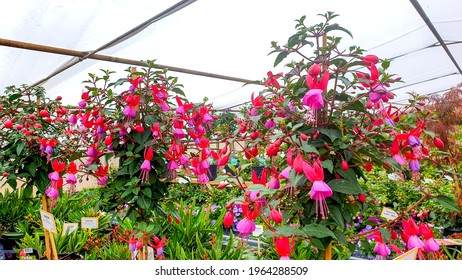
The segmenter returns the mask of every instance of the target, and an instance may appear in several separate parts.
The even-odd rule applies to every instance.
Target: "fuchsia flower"
[[[259,108],[263,108],[264,106],[264,97],[261,95],[260,95],[256,98],[254,97],[254,93],[252,93],[251,96],[251,100],[253,107],[257,109]]]
[[[293,252],[295,248],[294,243],[294,237],[292,236],[290,240],[287,236],[283,236],[279,237],[276,237],[274,241],[274,247],[276,251],[280,256],[280,260],[290,260],[290,256]]]
[[[410,250],[414,248],[424,248],[424,244],[423,244],[422,240],[420,240],[418,236],[419,232],[419,228],[417,226],[415,222],[411,217],[408,221],[404,220],[402,221],[403,229],[402,237],[403,239],[407,244],[407,249]]]
[[[59,193],[58,189],[62,187],[63,183],[63,179],[61,178],[60,174],[65,168],[65,163],[61,162],[59,162],[56,158],[52,163],[52,168],[54,171],[50,173],[49,173],[48,177],[51,181],[50,185],[49,186],[45,192],[45,194],[53,200],[57,199],[59,195]]]
[[[419,232],[422,237],[423,235],[424,241],[424,250],[427,252],[435,252],[439,251],[440,247],[436,240],[433,238],[434,234],[433,232],[428,225],[428,224],[421,223],[419,226]]]
[[[162,111],[166,112],[169,111],[169,107],[166,101],[167,101],[168,97],[168,94],[164,87],[164,85],[163,83],[159,89],[158,85],[152,85],[152,87],[151,87],[154,100],[160,107]]]
[[[145,182],[149,181],[149,173],[151,170],[151,161],[153,157],[153,149],[151,145],[149,148],[145,148],[144,155],[144,160],[141,166],[141,172],[140,176],[141,180],[141,183],[145,183]]]
[[[308,91],[305,95],[302,100],[304,105],[309,107],[314,110],[317,110],[323,108],[324,104],[324,100],[322,95],[323,91],[320,89],[313,89]]]
[[[260,203],[250,202],[248,200],[248,196],[246,196],[245,202],[241,205],[242,211],[243,215],[244,213],[244,218],[240,220],[236,226],[236,227],[239,232],[241,236],[246,237],[256,229],[256,226],[254,220],[259,216],[260,212]]]
[[[391,252],[389,247],[385,244],[381,235],[379,231],[377,230],[373,236],[373,239],[377,242],[374,248],[374,252],[383,257],[389,256]]]
[[[176,96],[176,99],[178,106],[175,111],[177,115],[183,116],[187,113],[186,112],[192,108],[193,108],[194,104],[190,103],[183,103],[179,96]]]
[[[152,248],[156,250],[156,256],[160,258],[158,259],[162,259],[162,256],[164,251],[163,247],[167,244],[165,244],[166,239],[165,235],[162,239],[160,239],[156,236],[154,236],[153,239],[154,243],[149,243],[149,244]]]
[[[130,122],[136,115],[136,108],[139,104],[140,102],[140,98],[139,96],[135,96],[132,94],[128,94],[130,95],[124,95],[123,98],[127,105],[123,110],[123,114],[127,117],[127,122]]]
[[[108,180],[108,179],[106,175],[108,174],[109,166],[110,165],[104,166],[100,165],[97,171],[95,171],[95,175],[98,177],[98,185],[105,186]]]
[[[159,138],[162,139],[162,135],[160,129],[160,124],[161,123],[157,122],[151,127],[151,131],[152,135],[154,141],[155,140]]]
[[[322,219],[327,219],[329,211],[326,201],[326,198],[330,197],[333,193],[331,188],[324,182],[324,174],[322,166],[320,162],[316,161],[312,166],[305,162],[303,165],[303,171],[305,175],[312,184],[312,187],[310,193],[310,197],[316,201],[316,217],[318,217],[318,213],[320,212]]]
[[[328,80],[329,82],[329,74],[328,70],[325,71],[321,79],[318,82],[318,76],[320,75],[321,71],[319,64],[313,64],[308,70],[308,74],[306,77],[306,84],[310,89],[305,95],[302,100],[305,106],[307,106],[314,110],[321,109],[324,105],[324,100],[322,94],[327,88]]]
[[[281,77],[283,75],[279,74],[273,75],[274,74],[271,71],[267,72],[268,79],[265,81],[265,86],[270,87],[268,86],[273,86],[277,89],[281,88],[280,87],[279,83],[278,83],[277,79]]]
[[[72,195],[74,188],[77,182],[76,174],[78,170],[76,165],[75,162],[71,162],[67,170],[68,174],[66,178],[66,184],[67,182],[70,186],[69,191]]]

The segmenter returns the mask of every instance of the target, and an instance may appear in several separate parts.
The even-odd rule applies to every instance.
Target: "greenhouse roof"
[[[1,87],[24,84],[33,85],[41,82],[50,97],[61,95],[65,103],[76,104],[84,87],[82,81],[87,79],[89,73],[98,73],[100,68],[114,70],[122,77],[126,76],[124,70],[130,65],[11,47],[12,43],[28,43],[131,60],[154,60],[158,63],[183,72],[197,71],[200,75],[172,72],[184,86],[186,96],[192,101],[199,101],[206,97],[218,108],[232,107],[248,100],[251,93],[262,89],[257,85],[244,85],[245,81],[262,80],[268,71],[281,71],[272,67],[276,55],[269,55],[272,40],[284,44],[295,31],[295,20],[306,14],[306,24],[313,24],[322,21],[316,15],[331,11],[341,15],[333,20],[352,32],[353,38],[345,37],[341,40],[345,47],[356,45],[381,58],[390,58],[392,62],[389,72],[399,75],[405,83],[395,84],[391,89],[397,96],[394,103],[406,102],[409,91],[424,95],[444,92],[462,82],[461,70],[457,67],[462,64],[462,4],[461,0],[377,1],[360,0],[354,1],[331,0],[319,1],[302,0],[274,1],[214,1],[210,0],[192,1],[165,0],[161,1],[143,0],[134,1],[72,0],[17,0],[0,10],[0,61]],[[71,63],[72,67],[55,74]]]

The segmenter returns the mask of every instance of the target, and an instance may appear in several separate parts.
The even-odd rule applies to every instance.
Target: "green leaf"
[[[454,200],[448,197],[443,195],[440,195],[434,198],[434,200],[440,204],[442,206],[450,210],[456,211],[460,211],[460,209]]]
[[[329,218],[332,218],[340,228],[340,230],[344,231],[345,227],[345,223],[341,212],[338,205],[331,205],[329,208],[330,211]]]
[[[386,242],[391,239],[391,235],[390,231],[386,230],[388,229],[380,228],[379,230],[381,234],[383,241]]]
[[[287,57],[288,53],[289,52],[281,51],[276,58],[274,63],[274,67],[275,67],[283,60]]]
[[[345,236],[342,231],[338,230],[340,229],[335,229],[333,232],[336,237],[337,240],[342,244],[347,246],[349,244]]]
[[[149,210],[149,209],[151,205],[151,200],[144,197],[138,197],[137,204],[144,210]]]
[[[332,160],[326,160],[322,162],[322,167],[326,168],[331,174],[333,171],[333,164]]]
[[[341,177],[351,182],[357,183],[357,178],[355,172],[354,173],[353,169],[349,169],[346,171],[340,168],[337,168],[336,171]]]
[[[329,180],[328,184],[331,188],[333,191],[346,194],[352,194],[352,195],[356,194],[363,193],[363,191],[359,185],[344,179],[335,179],[330,181]]]
[[[261,191],[260,195],[262,196],[263,195],[270,194],[274,194],[277,190],[268,188],[263,185],[259,184],[255,184],[249,187],[248,186],[248,190],[253,191],[251,192],[256,192]]]
[[[15,94],[10,95],[9,99],[8,97],[8,100],[10,103],[17,99],[21,97],[21,94],[19,93]]]
[[[295,186],[302,186],[306,181],[306,176],[303,174],[297,174],[293,168],[290,172],[289,177],[289,179],[292,185]]]
[[[32,177],[34,177],[36,173],[37,169],[37,164],[34,162],[29,163],[26,167],[27,171],[28,170]]]
[[[135,132],[133,133],[133,137],[138,144],[143,145],[148,141],[151,135],[151,133],[150,129],[145,127],[145,128],[144,132],[140,133],[139,132]]]
[[[325,226],[313,224],[309,224],[303,228],[304,233],[305,231],[306,236],[311,236],[319,238],[330,237],[336,238],[335,237],[334,233],[325,227]]]
[[[302,147],[301,147],[304,152],[309,153],[314,153],[319,154],[319,152],[313,145],[309,145],[306,141],[302,141]]]
[[[341,31],[347,33],[352,39],[353,37],[352,33],[348,30],[342,27],[337,24],[334,24],[326,26],[324,30],[326,33],[332,31],[336,30]]]
[[[150,188],[146,188],[142,190],[142,193],[148,197],[151,198],[152,196],[152,192]]]
[[[16,147],[16,151],[17,155],[21,155],[22,152],[27,142],[23,142],[19,143]]]
[[[276,235],[281,236],[289,236],[293,235],[305,237],[306,235],[307,234],[303,231],[295,227],[289,226],[281,226],[276,229]]]

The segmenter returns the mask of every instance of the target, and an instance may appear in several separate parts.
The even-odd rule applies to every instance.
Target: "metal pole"
[[[410,0],[411,3],[422,18],[431,31],[434,35],[449,57],[461,75],[462,75],[462,70],[455,59],[442,38],[428,17],[423,9],[420,5],[417,0]]]

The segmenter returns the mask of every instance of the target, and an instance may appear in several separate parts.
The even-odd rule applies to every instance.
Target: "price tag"
[[[252,232],[253,236],[260,236],[263,232],[263,225],[256,225],[256,227],[255,231]]]
[[[25,248],[23,249],[26,254],[32,254],[33,253],[33,249],[31,248]]]
[[[397,218],[398,216],[398,214],[393,210],[389,208],[385,207],[382,209],[381,216],[381,217],[386,218],[388,220],[393,220]]]
[[[87,228],[94,229],[98,228],[98,218],[94,217],[82,217],[81,220],[81,228]]]
[[[54,218],[54,216],[50,213],[46,211],[42,210],[40,210],[40,213],[43,227],[47,230],[51,231],[49,232],[57,233],[56,226]]]
[[[70,234],[78,228],[78,223],[64,223],[63,226],[63,230],[62,235],[65,236],[63,235],[68,235]]]

